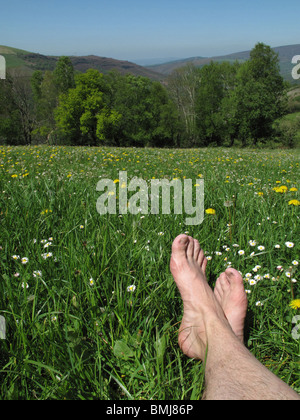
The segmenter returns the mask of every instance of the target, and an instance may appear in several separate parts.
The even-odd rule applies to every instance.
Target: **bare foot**
[[[232,268],[228,268],[225,272],[221,274],[216,283],[214,293],[225,314],[226,317],[235,335],[244,343],[244,326],[247,309],[248,304],[242,277],[238,271]]]
[[[183,299],[184,311],[182,322],[180,327],[178,340],[181,349],[188,357],[204,360],[207,344],[207,338],[206,329],[208,321],[216,319],[229,326],[222,309],[216,297],[207,282],[205,272],[207,261],[201,248],[198,241],[185,235],[181,235],[174,240],[170,265],[172,274]]]

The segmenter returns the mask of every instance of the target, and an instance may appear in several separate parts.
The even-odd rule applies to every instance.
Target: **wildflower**
[[[257,281],[256,283],[256,280],[252,279],[249,280],[249,285],[251,286],[256,285]]]
[[[243,250],[239,250],[238,253],[240,256],[244,255],[245,253],[245,251]]]
[[[257,307],[259,307],[263,306],[263,303],[261,301],[257,301],[256,304]]]
[[[260,275],[255,275],[254,279],[257,281],[261,281],[262,280],[262,276]]]
[[[268,273],[264,275],[265,280],[266,279],[270,279],[270,274]]]
[[[220,256],[222,255],[222,252],[217,251],[216,250],[215,255]]]
[[[38,277],[42,277],[42,272],[39,270],[35,271],[33,271],[33,277],[37,278]]]
[[[16,272],[14,275],[14,277],[19,277],[20,275],[20,273]]]
[[[95,285],[95,282],[93,278],[90,278],[89,280],[89,284],[91,287]]]
[[[285,274],[287,278],[291,278],[291,274],[288,270],[286,273],[285,271]]]
[[[58,319],[57,316],[51,316],[51,321],[53,322],[57,322]]]
[[[293,309],[300,309],[300,299],[294,299],[296,300],[292,300],[289,306]]]
[[[292,261],[292,263],[294,266],[298,266],[299,262],[297,260],[293,260],[295,261]]]
[[[50,251],[49,253],[45,253],[41,254],[42,258],[45,260],[48,258],[52,257],[53,255]]]
[[[258,250],[261,251],[265,250],[265,247],[261,245],[259,247],[258,245]]]
[[[288,187],[284,186],[279,186],[281,187],[274,187],[273,190],[274,191],[278,193],[286,193],[288,191]]]
[[[254,240],[250,240],[249,243],[250,246],[252,247],[256,246],[256,241]]]
[[[297,188],[293,187],[291,189],[290,187],[290,192],[296,192],[299,190]]]
[[[287,204],[291,205],[298,206],[300,205],[300,201],[295,199],[288,202],[290,203]]]
[[[276,244],[275,247],[275,249],[280,249],[280,245],[278,244]]]
[[[212,256],[208,256],[205,258],[209,261],[213,260],[212,259]]]
[[[135,285],[131,285],[127,287],[127,292],[131,292],[132,293],[136,290],[136,286]]]
[[[159,231],[158,236],[163,236],[164,234],[164,232],[160,232]]]
[[[29,259],[27,257],[23,257],[21,260],[21,263],[24,265],[28,263]]]
[[[22,288],[25,289],[25,288],[28,289],[29,288],[29,284],[24,282],[22,284]]]
[[[84,229],[84,225],[80,225],[80,229]]]
[[[292,242],[285,242],[286,247],[291,248],[295,247],[294,246],[294,243]]]
[[[206,214],[215,215],[216,213],[215,209],[210,208],[206,210]]]
[[[245,276],[246,279],[250,279],[252,276],[252,274],[250,273],[246,273]]]
[[[11,257],[15,260],[21,259],[20,258],[20,256],[18,255],[14,255]]]
[[[262,192],[258,192],[257,195],[259,196],[263,196],[265,194]]]
[[[14,174],[10,177],[15,178],[19,177],[18,176],[17,174]]]
[[[44,248],[47,248],[52,245],[52,242],[47,242],[44,246]]]
[[[256,272],[262,267],[260,265],[256,265],[253,269],[254,272]]]

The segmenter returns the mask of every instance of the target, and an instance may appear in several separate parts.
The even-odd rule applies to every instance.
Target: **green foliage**
[[[259,42],[251,52],[250,60],[242,64],[225,62],[219,64],[214,62],[199,69],[190,64],[174,71],[167,81],[165,85],[147,78],[130,75],[123,76],[116,71],[104,75],[95,70],[89,70],[83,74],[74,75],[74,70],[69,57],[62,57],[57,61],[54,71],[35,71],[30,80],[17,74],[0,84],[0,142],[14,144],[48,143],[82,145],[101,145],[151,147],[175,147],[232,146],[236,144],[243,146],[257,145],[293,147],[297,145],[298,128],[294,122],[290,124],[279,124],[280,129],[276,129],[276,122],[289,112],[297,112],[299,103],[294,94],[288,103],[286,92],[286,85],[281,77],[278,57],[270,47]]]

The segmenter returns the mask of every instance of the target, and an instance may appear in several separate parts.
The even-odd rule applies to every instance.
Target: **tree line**
[[[293,134],[281,129],[275,122],[287,112],[287,86],[280,74],[278,55],[267,45],[260,43],[251,51],[250,60],[243,63],[213,62],[201,68],[197,68],[190,64],[173,72],[164,83],[155,82],[147,78],[130,75],[123,76],[117,72],[111,72],[105,75],[96,70],[91,69],[84,73],[76,74],[69,58],[61,56],[54,71],[35,71],[30,78],[17,71],[8,75],[7,80],[0,80],[0,143],[16,145],[41,143],[96,146],[101,145],[147,147],[187,147],[268,145],[279,143],[288,146],[293,146]]]

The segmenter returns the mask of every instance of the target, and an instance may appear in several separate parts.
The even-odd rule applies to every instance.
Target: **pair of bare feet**
[[[207,325],[214,319],[218,322],[222,322],[227,328],[231,328],[235,335],[243,342],[244,338],[244,325],[247,309],[247,297],[244,289],[243,280],[239,272],[232,268],[228,268],[225,272],[221,274],[216,283],[214,292],[207,282],[205,273],[207,264],[207,260],[200,246],[199,242],[191,237],[184,235],[180,235],[175,240],[173,244],[170,266],[172,274],[182,297],[184,308],[184,313],[179,333],[178,341],[183,352],[188,356],[192,358],[204,360],[207,346]]]

